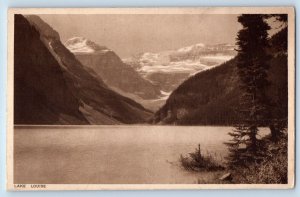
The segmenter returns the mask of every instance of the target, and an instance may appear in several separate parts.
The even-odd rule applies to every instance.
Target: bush
[[[189,156],[185,157],[182,154],[180,157],[180,162],[182,166],[185,170],[194,171],[212,171],[223,170],[224,168],[223,166],[219,165],[213,157],[212,155],[208,154],[207,156],[203,156],[201,153],[200,144],[199,144],[195,151],[191,153],[189,153]]]

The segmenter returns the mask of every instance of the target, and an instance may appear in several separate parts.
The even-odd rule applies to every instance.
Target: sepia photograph
[[[294,187],[295,109],[295,24],[294,8],[290,7],[224,7],[206,8],[76,8],[50,8],[10,9],[8,15],[8,88],[7,157],[7,188],[11,190],[87,190],[152,189],[239,189],[261,188],[286,189]]]

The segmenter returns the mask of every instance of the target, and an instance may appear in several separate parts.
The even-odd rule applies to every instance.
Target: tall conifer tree
[[[268,111],[268,100],[266,94],[266,89],[268,85],[267,74],[269,67],[268,62],[270,58],[265,50],[268,46],[268,31],[270,27],[264,19],[266,15],[254,14],[244,14],[238,17],[238,21],[242,24],[243,28],[238,32],[237,39],[238,52],[237,59],[237,69],[240,82],[240,87],[242,91],[242,95],[240,95],[240,100],[239,111],[242,121],[229,135],[233,137],[230,142],[226,143],[229,148],[230,153],[227,159],[228,159],[229,165],[244,164],[259,157],[259,154],[257,150],[258,142],[257,135],[258,127],[265,124]]]

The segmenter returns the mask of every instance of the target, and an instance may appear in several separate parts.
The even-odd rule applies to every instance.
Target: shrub
[[[213,157],[210,153],[206,156],[202,155],[201,151],[200,144],[199,144],[195,151],[190,153],[186,157],[182,155],[180,157],[180,162],[182,166],[185,170],[194,171],[213,171],[222,170],[225,168],[219,164],[218,163]]]

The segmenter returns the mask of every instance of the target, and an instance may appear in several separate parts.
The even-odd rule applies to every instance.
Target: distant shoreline
[[[138,127],[233,127],[235,126],[225,125],[162,125],[144,124],[124,124],[122,125],[14,125],[14,128],[95,128],[99,127],[106,128],[113,128],[111,127],[119,128]]]

